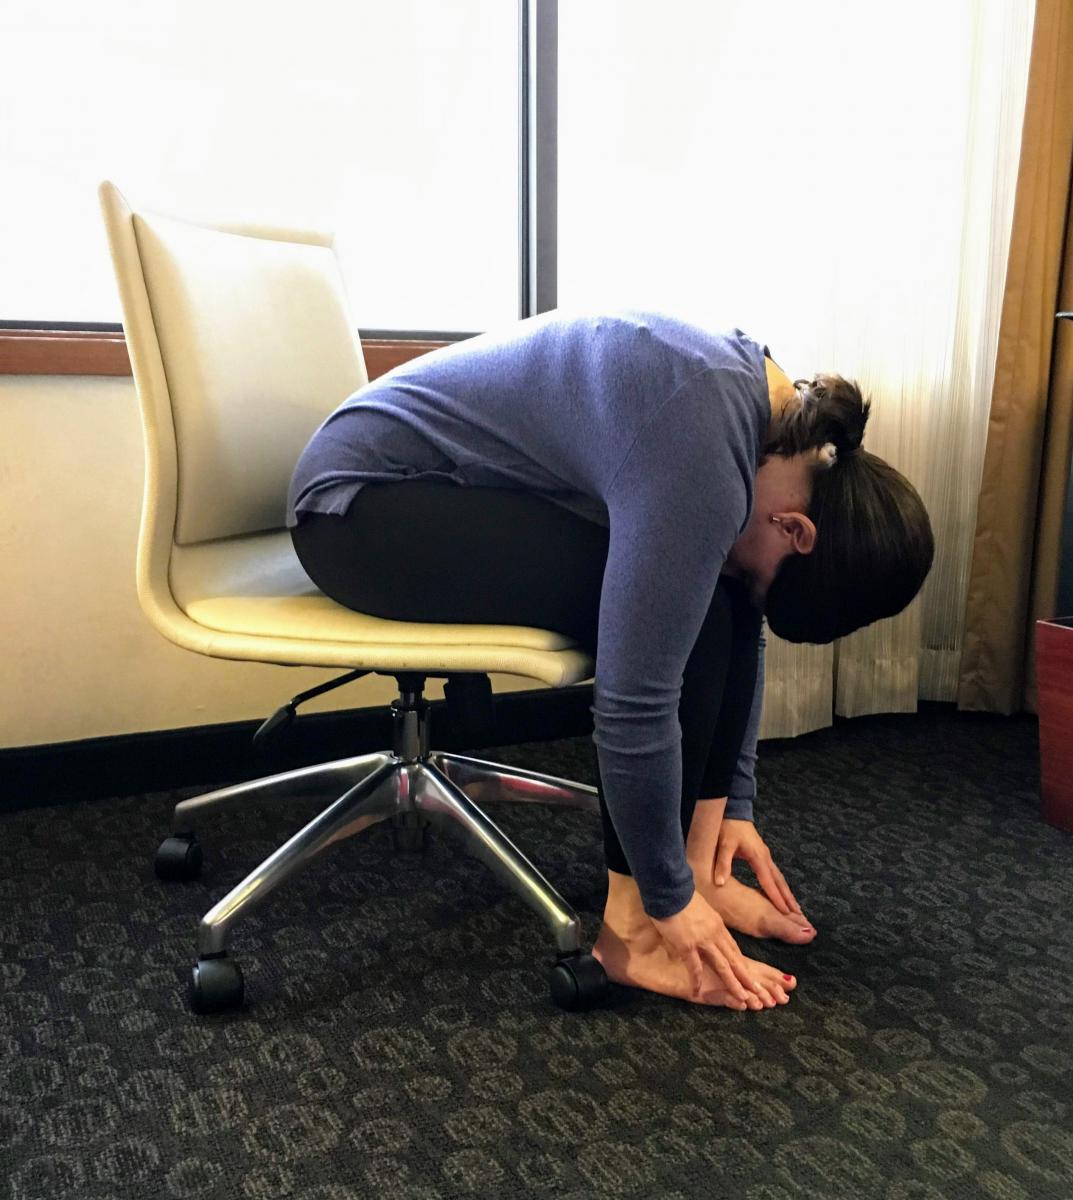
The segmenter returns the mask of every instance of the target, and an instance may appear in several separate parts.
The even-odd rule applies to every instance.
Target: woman
[[[927,516],[911,484],[860,447],[868,409],[856,387],[832,376],[793,385],[758,344],[738,330],[720,335],[654,312],[580,316],[552,312],[441,350],[397,369],[352,396],[318,428],[295,468],[287,514],[297,554],[313,581],[341,604],[392,619],[527,625],[564,632],[595,653],[594,732],[609,884],[603,925],[593,952],[616,981],[709,1004],[756,1009],[787,1002],[794,979],[741,954],[718,910],[732,892],[712,879],[725,804],[741,762],[751,711],[757,716],[757,652],[762,608],[776,634],[824,642],[903,608],[917,592],[931,564],[932,545]]]

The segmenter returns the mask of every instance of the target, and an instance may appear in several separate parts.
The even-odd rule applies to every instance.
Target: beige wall
[[[133,382],[130,378],[30,377],[0,376],[0,495],[0,656],[0,748],[4,748],[264,717],[295,693],[340,672],[229,662],[194,654],[170,644],[150,626],[138,608],[134,579],[134,561],[142,483],[141,431]],[[397,694],[391,677],[370,676],[303,707],[302,712],[387,704]],[[515,676],[493,675],[495,692],[536,688],[539,682]],[[442,680],[429,680],[428,698],[442,698]]]

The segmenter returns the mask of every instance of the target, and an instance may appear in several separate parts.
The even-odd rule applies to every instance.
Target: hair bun
[[[800,398],[800,405],[787,405],[773,421],[765,453],[796,454],[818,448],[831,466],[836,459],[852,457],[860,450],[871,405],[864,398],[857,384],[835,374],[820,374],[810,380],[798,380],[793,383]],[[834,459],[829,458],[828,445],[834,449]]]
[[[838,458],[847,458],[856,454],[861,448],[871,406],[864,398],[857,384],[836,374],[820,374],[809,385],[810,398],[815,402],[816,432],[824,435],[835,446]]]

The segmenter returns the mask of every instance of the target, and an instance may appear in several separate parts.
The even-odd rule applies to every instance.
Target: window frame
[[[133,374],[121,325],[102,329],[83,328],[74,323],[63,323],[71,328],[58,328],[26,322],[9,322],[14,328],[0,328],[0,375],[34,375],[128,377]],[[373,379],[418,356],[473,336],[469,333],[427,333],[416,331],[392,332],[359,330],[368,376]]]

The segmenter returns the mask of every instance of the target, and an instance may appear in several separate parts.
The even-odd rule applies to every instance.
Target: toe
[[[751,960],[751,972],[757,983],[775,998],[775,1003],[785,1003],[789,998],[789,994],[796,986],[796,978],[790,974],[759,960]]]
[[[770,985],[759,980],[754,980],[752,985],[755,992],[762,1002],[765,1008],[774,1007],[776,1002],[771,990]]]
[[[793,917],[780,917],[779,921],[774,926],[771,931],[771,935],[792,944],[806,944],[812,941],[816,936],[816,929],[809,924]]]

